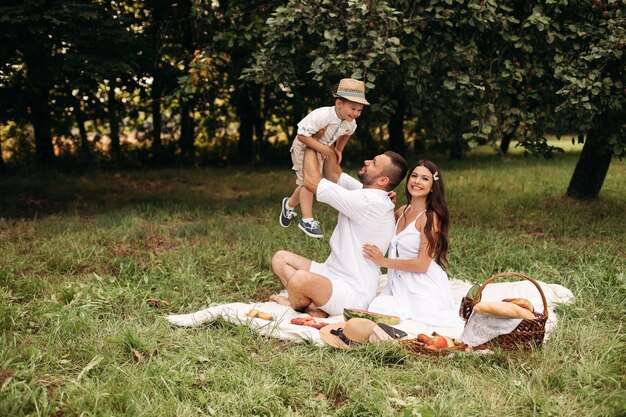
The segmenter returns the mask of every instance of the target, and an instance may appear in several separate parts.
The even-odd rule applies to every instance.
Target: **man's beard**
[[[365,186],[370,186],[374,183],[376,179],[368,175],[366,171],[360,171],[357,175],[361,183]]]

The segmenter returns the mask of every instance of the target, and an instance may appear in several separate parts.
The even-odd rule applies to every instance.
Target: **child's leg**
[[[295,208],[299,203],[300,205],[300,195],[301,189],[303,189],[302,185],[296,187],[292,195],[289,199],[287,203],[287,204],[291,209]]]
[[[308,191],[305,187],[301,187],[299,195],[299,200],[301,208],[302,215],[302,219],[313,218],[313,209],[312,211],[314,197],[312,192]]]

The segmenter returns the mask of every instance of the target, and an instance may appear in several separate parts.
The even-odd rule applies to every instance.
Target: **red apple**
[[[439,349],[448,347],[448,343],[446,339],[443,336],[437,335],[435,336],[434,336],[432,340],[433,340],[432,345]]]

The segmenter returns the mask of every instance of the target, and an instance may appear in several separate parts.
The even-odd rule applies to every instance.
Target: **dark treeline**
[[[261,162],[285,163],[296,123],[313,107],[332,104],[331,92],[341,77],[364,79],[372,105],[365,111],[346,157],[356,159],[387,147],[400,152],[434,149],[459,159],[476,144],[492,144],[495,152],[506,153],[510,146],[521,146],[530,154],[549,158],[557,150],[546,141],[546,133],[565,134],[585,143],[567,194],[579,198],[597,197],[614,154],[621,157],[626,146],[625,0],[497,2],[493,0],[356,1],[160,0],[4,0],[0,6],[0,62],[0,172],[44,167],[78,169],[93,165],[132,166],[197,165]]]

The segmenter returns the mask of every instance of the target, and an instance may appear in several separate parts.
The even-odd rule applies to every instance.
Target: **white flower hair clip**
[[[433,179],[434,181],[438,181],[439,179],[438,171],[436,171],[433,175]]]

